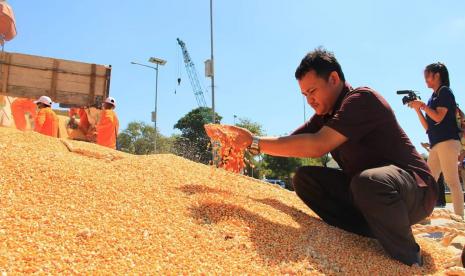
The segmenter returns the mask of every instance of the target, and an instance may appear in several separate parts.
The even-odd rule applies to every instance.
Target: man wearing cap
[[[116,149],[116,143],[117,135],[119,127],[119,122],[116,114],[114,110],[116,106],[116,102],[114,98],[108,97],[103,104],[103,109],[100,115],[99,123],[96,125],[97,139],[97,144],[107,147],[111,148]]]
[[[90,125],[87,114],[85,108],[72,108],[69,110],[70,122],[71,125],[75,124],[76,118],[77,115],[79,118],[78,128],[81,130],[84,135],[87,135],[90,127]]]
[[[32,100],[25,98],[17,98],[12,102],[11,107],[11,111],[14,121],[16,128],[20,130],[26,130],[26,129],[27,124],[25,115],[29,114],[30,118],[35,121],[36,115],[36,111],[37,107],[33,100]]]
[[[33,102],[37,105],[39,112],[38,110],[37,116],[35,122],[34,129],[35,131],[45,135],[54,137],[58,137],[58,118],[54,111],[51,108],[52,102],[50,98],[46,96],[42,96],[37,100]]]

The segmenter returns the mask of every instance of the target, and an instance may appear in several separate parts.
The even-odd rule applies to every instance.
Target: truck
[[[33,55],[18,53],[13,53],[2,51],[0,54],[0,126],[12,126],[12,122],[9,109],[12,101],[16,98],[23,98],[36,99],[43,95],[49,96],[53,102],[58,103],[60,107],[64,108],[77,107],[86,107],[86,111],[90,124],[94,125],[98,120],[99,109],[104,99],[109,96],[111,72],[111,65],[102,65]],[[60,130],[65,136],[66,116],[60,116]]]
[[[18,53],[0,52],[0,95],[35,99],[43,95],[49,96],[53,102],[59,103],[61,107],[66,107],[99,106],[109,94],[111,70],[111,66],[94,64],[39,56]]]

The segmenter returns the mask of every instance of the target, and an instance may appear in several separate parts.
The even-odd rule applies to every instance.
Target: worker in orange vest
[[[97,136],[96,138],[97,144],[107,147],[111,148],[116,149],[117,134],[119,127],[119,121],[115,112],[114,109],[116,106],[116,102],[114,98],[108,97],[103,104],[103,109],[101,112],[99,121],[96,127]]]
[[[26,120],[25,116],[28,114],[32,121],[35,120],[36,116],[36,111],[37,107],[35,103],[32,100],[24,98],[17,98],[12,102],[11,107],[11,111],[14,121],[16,128],[20,130],[26,130],[27,123]]]
[[[38,100],[34,101],[39,110],[35,122],[34,130],[42,134],[54,137],[58,137],[58,118],[54,111],[51,108],[52,102],[50,98],[46,96],[41,96]]]
[[[87,135],[89,130],[90,125],[86,111],[84,108],[71,108],[69,111],[70,121],[69,125],[75,125],[75,120],[76,115],[79,116],[79,122],[78,127],[82,132],[85,135]]]

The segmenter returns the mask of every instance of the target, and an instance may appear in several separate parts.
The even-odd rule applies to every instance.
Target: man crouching
[[[295,174],[293,182],[296,193],[326,223],[353,233],[376,238],[392,257],[408,265],[422,265],[420,249],[411,231],[411,226],[431,214],[436,202],[438,187],[428,167],[398,123],[391,107],[379,93],[367,87],[352,89],[345,79],[340,65],[332,53],[320,48],[307,54],[302,60],[295,73],[301,90],[308,103],[315,111],[314,116],[289,136],[279,137],[254,137],[248,130],[236,127],[229,127],[230,131],[234,131],[238,134],[235,145],[248,145],[251,152],[287,157],[320,157],[329,151],[342,170],[311,166],[300,167]]]

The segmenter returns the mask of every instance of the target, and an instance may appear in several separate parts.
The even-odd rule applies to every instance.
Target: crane
[[[184,42],[178,38],[177,37],[177,41],[180,46],[182,50],[185,65],[191,84],[194,93],[199,107],[207,107],[203,91],[200,84],[195,66],[192,60],[191,59]]]

